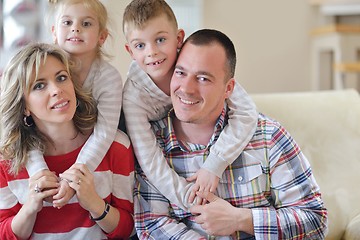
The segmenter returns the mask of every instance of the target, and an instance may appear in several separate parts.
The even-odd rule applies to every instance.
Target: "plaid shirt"
[[[285,129],[278,123],[259,113],[257,130],[243,152],[224,172],[218,186],[216,194],[236,207],[252,209],[255,236],[251,236],[243,232],[236,232],[231,236],[215,237],[218,239],[323,239],[327,231],[327,211],[323,204],[318,186],[313,175],[308,161],[302,153],[299,147]],[[138,166],[136,176],[135,193],[135,226],[140,239],[206,239],[206,234],[199,225],[195,223],[192,215],[171,203],[148,181],[142,170]],[[214,133],[207,146],[177,141],[172,124],[173,111],[169,112],[168,116],[161,120],[151,123],[159,143],[163,150],[169,165],[181,176],[186,178],[194,174],[201,166],[206,159],[210,148],[216,141],[227,122],[227,110],[226,105],[214,129]],[[161,183],[166,186],[167,182]]]

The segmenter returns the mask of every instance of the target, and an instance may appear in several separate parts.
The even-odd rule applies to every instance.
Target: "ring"
[[[40,193],[41,191],[41,187],[40,189],[37,183],[34,188],[34,190],[36,193]]]
[[[81,179],[79,179],[77,183],[79,186],[81,182]]]

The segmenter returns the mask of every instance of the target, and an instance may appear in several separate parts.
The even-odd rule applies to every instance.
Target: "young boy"
[[[171,167],[172,161],[167,163],[152,131],[149,121],[160,119],[171,108],[170,83],[177,57],[177,53],[183,42],[185,34],[183,30],[178,28],[177,21],[171,7],[163,0],[134,0],[126,7],[123,18],[123,30],[127,41],[125,48],[134,60],[130,67],[123,92],[123,108],[125,115],[127,131],[131,139],[138,162],[148,178],[160,192],[172,202],[183,209],[188,210],[195,198],[196,191],[206,191],[215,192],[220,178],[223,172],[240,154],[254,133],[257,120],[257,113],[254,103],[238,83],[228,103],[230,109],[230,117],[228,125],[220,136],[218,141],[212,148],[201,169],[193,176],[186,179],[179,177]],[[201,107],[201,99],[197,102],[190,102],[183,99],[183,103]],[[204,203],[202,199],[196,199],[196,204]],[[198,81],[205,81],[200,72]]]

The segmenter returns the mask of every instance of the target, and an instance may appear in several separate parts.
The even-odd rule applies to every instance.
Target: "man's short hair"
[[[227,75],[229,78],[233,78],[235,74],[236,62],[236,53],[234,45],[230,38],[223,33],[217,30],[209,29],[201,29],[191,34],[185,41],[183,45],[184,46],[188,43],[190,43],[197,46],[204,46],[214,44],[219,44],[224,50],[228,65],[227,67],[228,72]],[[181,49],[180,51],[179,55],[181,53]]]

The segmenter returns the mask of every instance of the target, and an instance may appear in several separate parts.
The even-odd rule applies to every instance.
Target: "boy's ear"
[[[105,30],[101,32],[99,37],[99,41],[98,42],[100,46],[104,46],[103,45],[107,38],[109,34],[107,30]]]
[[[133,53],[130,46],[128,46],[130,45],[126,43],[125,46],[126,51],[127,51],[130,55],[134,60]]]
[[[178,29],[177,38],[178,43],[177,48],[180,49],[184,41],[185,35],[185,33],[183,29]]]
[[[51,29],[53,41],[54,44],[57,44],[57,40],[55,26],[52,26]]]

